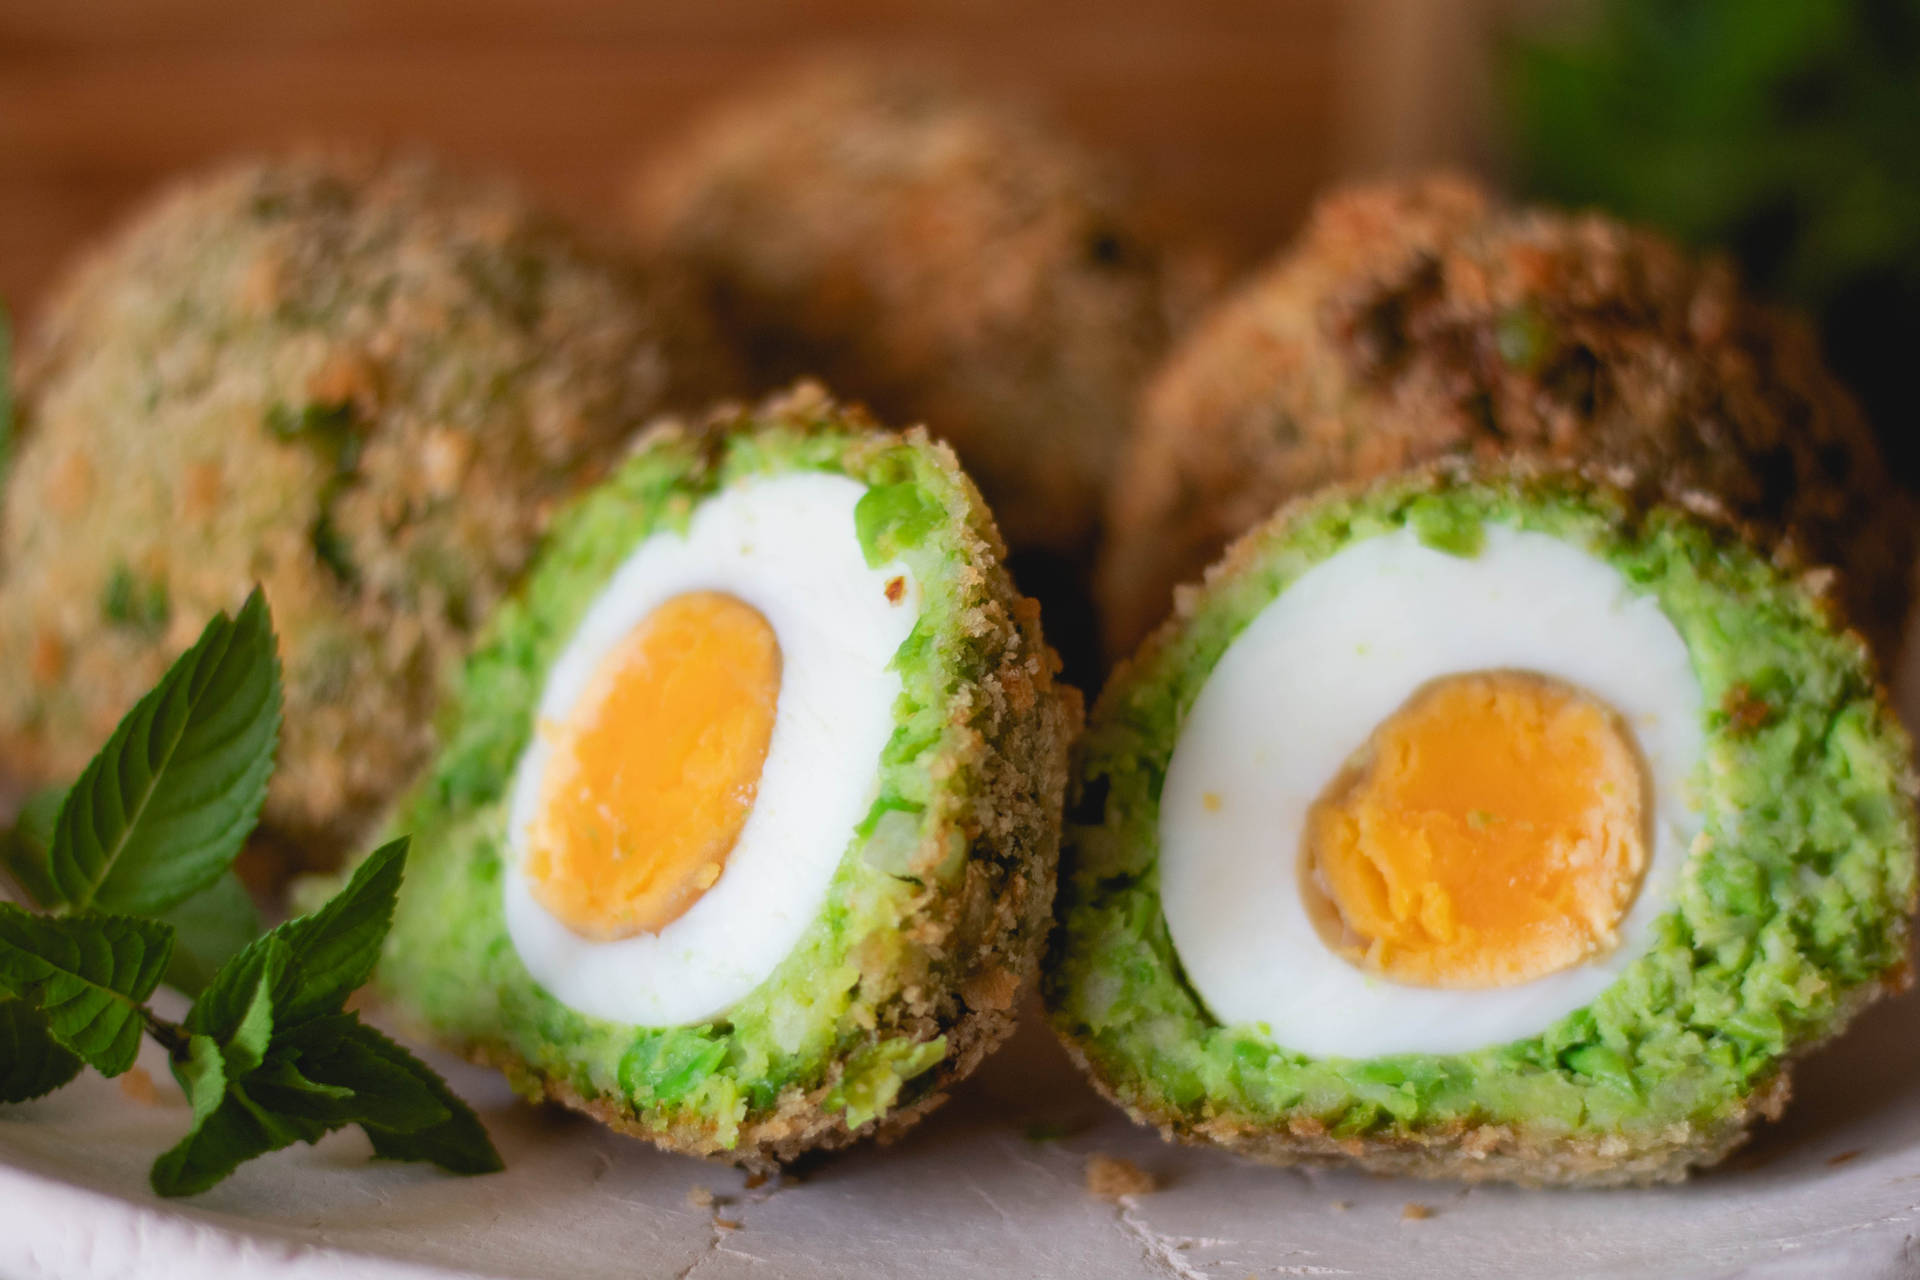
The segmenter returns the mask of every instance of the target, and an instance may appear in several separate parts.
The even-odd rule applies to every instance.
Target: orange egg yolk
[[[542,725],[552,747],[541,783],[539,811],[530,831],[525,871],[538,902],[576,933],[599,941],[657,931],[683,914],[717,881],[752,807],[771,738],[781,681],[781,656],[773,629],[756,609],[729,595],[697,591],[676,597],[657,607],[605,657],[565,723]]]
[[[1325,937],[1354,962],[1393,981],[1432,987],[1481,988],[1524,983],[1611,950],[1646,865],[1648,844],[1643,763],[1627,728],[1611,710],[1570,685],[1523,671],[1490,671],[1448,677],[1427,685],[1385,722],[1311,810],[1304,857],[1307,886]]]

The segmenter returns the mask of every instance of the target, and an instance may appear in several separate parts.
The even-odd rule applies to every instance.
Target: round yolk
[[[1304,855],[1307,888],[1329,942],[1361,966],[1402,983],[1454,989],[1522,984],[1609,951],[1645,868],[1648,842],[1642,762],[1627,730],[1612,711],[1566,684],[1526,672],[1492,671],[1448,677],[1426,686],[1376,729],[1369,742],[1310,811]]]
[[[535,896],[553,915],[584,937],[604,940],[657,931],[683,914],[716,881],[752,808],[773,728],[781,680],[781,657],[774,632],[761,613],[733,596],[698,591],[676,597],[657,607],[605,657],[565,723],[541,726],[552,742],[524,867]]]

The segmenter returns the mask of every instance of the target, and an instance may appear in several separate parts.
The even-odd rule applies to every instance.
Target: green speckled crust
[[[1737,1145],[1755,1113],[1774,1114],[1785,1100],[1789,1059],[1831,1034],[1880,990],[1905,983],[1915,884],[1915,823],[1908,741],[1889,710],[1862,642],[1834,626],[1814,581],[1795,577],[1723,531],[1670,507],[1636,508],[1610,489],[1568,476],[1447,469],[1405,475],[1368,490],[1337,492],[1290,508],[1243,539],[1105,691],[1093,716],[1078,775],[1077,825],[1069,824],[1059,930],[1046,977],[1055,1027],[1105,1091],[1137,1118],[1181,1139],[1217,1143],[1272,1161],[1350,1158],[1379,1171],[1545,1183],[1671,1180]],[[1407,524],[1437,548],[1470,554],[1482,523],[1499,522],[1560,537],[1598,554],[1659,603],[1688,645],[1708,709],[1702,787],[1707,821],[1672,909],[1658,922],[1654,947],[1596,1001],[1527,1039],[1470,1053],[1337,1061],[1292,1054],[1252,1028],[1216,1024],[1183,980],[1161,914],[1156,863],[1159,789],[1184,716],[1234,636],[1301,573],[1348,544]]]
[[[665,423],[646,434],[615,477],[566,512],[521,593],[497,614],[467,668],[437,764],[400,811],[396,827],[414,832],[416,850],[377,983],[427,1033],[507,1072],[524,1094],[556,1098],[667,1147],[759,1164],[887,1128],[921,1112],[1010,1029],[1013,1000],[1035,968],[1051,906],[1068,743],[1080,720],[1077,695],[1052,683],[1056,660],[1038,636],[1037,612],[1011,589],[990,520],[947,450],[918,434],[892,435],[807,388],[749,413],[723,414],[699,431]],[[825,911],[773,975],[718,1023],[652,1031],[584,1016],[559,1003],[526,974],[504,929],[501,882],[508,778],[529,738],[546,671],[611,573],[648,534],[685,524],[699,498],[742,476],[802,469],[842,472],[871,486],[855,515],[869,559],[905,558],[923,589],[922,616],[893,661],[904,682],[895,732],[880,761],[879,799],[840,863]]]

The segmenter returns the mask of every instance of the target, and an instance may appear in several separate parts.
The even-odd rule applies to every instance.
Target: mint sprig
[[[403,838],[380,848],[364,862],[344,889],[317,913],[285,923],[257,940],[224,965],[185,1019],[186,1051],[174,1054],[174,1073],[194,1106],[195,1123],[186,1137],[154,1165],[151,1184],[162,1195],[191,1194],[215,1183],[245,1159],[351,1125],[361,1125],[384,1156],[415,1135],[441,1134],[441,1146],[419,1146],[417,1155],[463,1172],[490,1172],[500,1164],[476,1116],[412,1056],[341,1008],[373,966],[393,910],[408,844]]]
[[[187,1135],[154,1163],[149,1180],[159,1195],[189,1195],[212,1187],[247,1159],[354,1124],[363,1127],[380,1158],[429,1161],[458,1174],[493,1172],[502,1164],[477,1116],[425,1064],[345,1010],[345,1002],[370,974],[389,928],[404,870],[408,840],[395,840],[369,855],[341,892],[318,910],[259,935],[258,917],[230,865],[259,818],[278,734],[282,697],[275,640],[263,595],[256,590],[235,619],[220,614],[126,717],[70,790],[36,794],[0,848],[8,876],[43,913],[0,901],[0,1103],[37,1097],[73,1079],[83,1063],[111,1077],[132,1067],[143,1031],[167,1049],[170,1069],[193,1107]],[[180,1024],[160,1019],[145,1003],[162,980],[197,998]]]

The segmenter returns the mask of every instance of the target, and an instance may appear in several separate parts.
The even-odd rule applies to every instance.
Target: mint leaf
[[[64,918],[39,917],[10,904],[0,903],[0,985],[44,1014],[54,1039],[105,1075],[118,1075],[134,1063],[145,1016],[143,1003],[158,984],[172,947],[172,928],[160,922],[91,912]]]
[[[445,1122],[451,1113],[414,1074],[365,1045],[352,1031],[361,1027],[353,1015],[337,1015],[348,1035],[328,1036],[332,1042],[299,1054],[298,1062],[274,1061],[249,1080],[249,1092],[259,1103],[281,1113],[300,1115],[326,1124],[330,1129],[356,1123],[411,1133]]]
[[[263,964],[255,979],[252,991],[238,1017],[223,1039],[223,1059],[227,1073],[234,1077],[245,1076],[264,1061],[271,1043],[274,1026],[274,993],[286,966],[285,947],[278,939],[269,938]]]
[[[82,1067],[80,1059],[55,1041],[43,1014],[23,1000],[0,998],[0,1104],[21,1102],[47,1094],[70,1081]]]
[[[74,784],[59,812],[49,856],[50,880],[57,899],[44,905],[138,913],[160,912],[206,887],[227,869],[258,818],[272,766],[281,715],[280,671],[264,596],[256,588],[236,618],[216,614],[198,640],[128,714]]]
[[[58,890],[52,884],[48,859],[54,826],[68,790],[63,787],[48,787],[34,792],[26,799],[16,817],[14,826],[0,842],[0,857],[9,873],[34,904],[43,906],[59,900]]]
[[[264,1059],[277,1018],[278,994],[287,987],[291,953],[278,929],[255,941],[223,966],[190,1009],[182,1025],[190,1034],[210,1036],[226,1053],[232,1046],[246,1061],[236,1074],[243,1074]]]
[[[500,1171],[504,1166],[483,1124],[469,1106],[448,1088],[438,1074],[408,1051],[373,1028],[357,1022],[349,1034],[362,1049],[411,1074],[448,1113],[444,1120],[413,1130],[399,1130],[368,1121],[361,1124],[379,1158],[400,1161],[427,1161],[456,1174],[475,1175]]]
[[[162,982],[190,997],[199,995],[212,981],[218,970],[261,934],[260,916],[247,890],[231,870],[204,889],[157,916],[174,927],[177,942]]]
[[[393,914],[409,844],[403,836],[377,849],[358,867],[345,887],[316,912],[287,922],[273,932],[286,940],[293,956],[288,976],[294,985],[282,994],[281,1015],[288,1025],[338,1010],[350,994],[366,982],[379,956]]]
[[[187,1058],[172,1064],[172,1071],[191,1105],[197,1124],[215,1111],[225,1096],[227,1085],[224,1055],[220,1046],[212,1037],[194,1034],[189,1041]]]
[[[187,1137],[157,1159],[150,1173],[150,1185],[160,1196],[175,1197],[196,1194],[217,1184],[243,1162],[299,1141],[314,1142],[327,1130],[295,1116],[276,1115],[255,1103],[241,1086],[229,1085],[208,1113],[201,1115],[196,1105],[196,1120]]]

